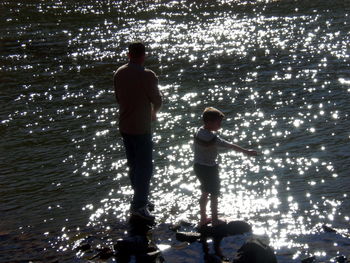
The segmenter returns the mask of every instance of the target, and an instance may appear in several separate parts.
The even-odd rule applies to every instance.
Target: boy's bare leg
[[[218,196],[214,195],[211,195],[211,207],[212,219],[212,223],[213,227],[214,225],[218,225],[219,224],[218,215]]]
[[[200,222],[200,226],[201,226],[207,223],[207,219],[206,208],[208,201],[208,196],[209,194],[205,192],[202,192],[199,202],[200,204],[200,218],[201,216]]]

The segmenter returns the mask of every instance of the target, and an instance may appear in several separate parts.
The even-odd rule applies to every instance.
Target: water
[[[120,225],[125,221],[132,192],[127,179],[125,158],[117,127],[117,111],[112,84],[112,72],[126,61],[126,47],[130,41],[143,40],[149,48],[147,66],[158,74],[165,102],[154,129],[155,153],[155,174],[152,186],[152,198],[157,204],[156,214],[159,221],[168,223],[183,219],[195,223],[198,219],[198,183],[192,173],[192,134],[200,124],[200,115],[205,106],[215,106],[227,114],[220,135],[245,147],[257,149],[261,154],[254,159],[232,152],[223,152],[220,157],[222,184],[220,216],[246,220],[253,225],[254,233],[268,237],[280,262],[300,262],[301,258],[312,255],[326,261],[340,254],[350,255],[349,224],[350,215],[349,188],[350,91],[349,24],[350,3],[346,1],[223,1],[157,1],[153,2],[103,1],[5,1],[1,2],[0,83],[1,117],[0,262],[25,262],[29,260],[79,262],[84,260],[72,251],[76,241],[88,235],[99,236],[105,244],[110,244],[122,235]],[[320,230],[323,223],[336,228],[339,234],[327,234]]]

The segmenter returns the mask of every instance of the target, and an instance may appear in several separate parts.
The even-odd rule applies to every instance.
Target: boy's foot
[[[224,224],[228,223],[224,220],[216,219],[218,220],[214,220],[212,221],[212,225],[213,227],[216,226],[223,224]]]
[[[212,219],[211,218],[207,218],[202,220],[198,223],[198,228],[199,228],[208,224],[212,222]]]
[[[155,220],[155,216],[152,214],[150,212],[147,206],[144,206],[146,207],[142,207],[137,209],[132,209],[131,211],[131,215],[136,216],[137,216],[146,220],[153,221]]]

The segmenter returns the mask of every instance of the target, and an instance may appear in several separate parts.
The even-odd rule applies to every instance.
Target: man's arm
[[[160,90],[159,92],[158,83],[158,79],[154,73],[153,72],[149,72],[149,79],[148,96],[152,104],[152,113],[151,111],[152,116],[152,120],[155,121],[157,117],[156,116],[157,112],[160,110],[162,103],[162,96]]]
[[[117,84],[117,82],[116,71],[113,76],[113,82],[115,93],[116,100],[119,105],[118,91]]]

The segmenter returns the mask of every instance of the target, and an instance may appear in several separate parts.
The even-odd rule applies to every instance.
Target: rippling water
[[[155,173],[152,188],[158,222],[172,222],[183,219],[196,223],[198,219],[198,184],[192,172],[192,133],[200,124],[200,115],[205,106],[216,106],[227,115],[221,131],[222,136],[243,146],[257,149],[261,154],[254,159],[232,152],[224,152],[220,155],[222,186],[220,214],[224,217],[247,220],[253,225],[254,233],[268,237],[280,262],[300,262],[301,258],[311,255],[327,260],[341,254],[349,255],[350,185],[349,173],[350,107],[349,101],[350,83],[349,59],[350,3],[342,0],[298,1],[132,1],[52,1],[4,1],[0,3],[1,16],[0,57],[1,144],[0,183],[0,262],[35,260],[69,262],[80,260],[71,250],[75,241],[90,234],[100,236],[106,244],[113,243],[120,234],[118,225],[125,221],[132,192],[127,179],[125,158],[117,127],[117,110],[112,83],[112,72],[126,61],[126,47],[130,41],[143,40],[149,48],[147,67],[158,73],[165,102],[154,130],[155,152]],[[339,234],[326,234],[319,230],[323,224],[335,227]]]

